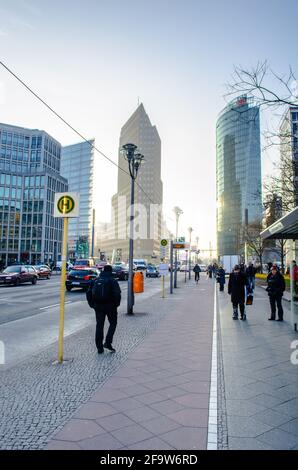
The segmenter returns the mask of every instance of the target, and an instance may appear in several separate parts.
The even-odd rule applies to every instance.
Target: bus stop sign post
[[[60,283],[60,310],[59,327],[58,350],[58,363],[63,363],[64,330],[65,308],[65,288],[67,252],[68,230],[68,219],[79,216],[79,193],[55,193],[54,210],[54,217],[63,218],[63,231],[62,254],[61,280]]]

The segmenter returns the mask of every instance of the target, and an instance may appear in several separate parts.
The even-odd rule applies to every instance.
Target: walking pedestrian
[[[212,265],[210,264],[207,269],[208,271],[208,275],[210,279],[212,279],[212,275],[213,269]]]
[[[200,266],[196,263],[193,269],[193,271],[195,274],[195,281],[198,285],[198,283],[200,279],[200,274],[201,270]]]
[[[276,319],[276,305],[278,310],[278,317],[277,321],[283,321],[283,316],[282,297],[285,290],[285,281],[283,275],[279,271],[276,265],[273,265],[270,272],[267,277],[267,282],[268,286],[266,290],[267,290],[269,296],[271,311],[271,316],[267,319],[272,321]]]
[[[89,305],[95,310],[96,320],[96,327],[95,342],[99,354],[103,353],[105,348],[112,352],[116,352],[112,345],[113,338],[117,324],[117,308],[121,302],[121,291],[118,282],[113,278],[111,265],[106,265],[98,278],[93,283],[86,294]],[[103,345],[104,330],[104,326],[106,315],[109,322],[109,328]]]
[[[228,286],[228,294],[231,295],[231,300],[233,307],[233,319],[236,320],[238,319],[238,305],[240,310],[240,320],[246,320],[245,307],[245,289],[247,282],[246,274],[240,271],[240,266],[236,264],[231,274],[230,274]]]
[[[253,294],[253,292],[255,288],[255,282],[256,268],[254,267],[252,262],[250,262],[248,268],[247,266],[246,273],[248,286],[247,291],[249,294]]]
[[[220,285],[220,291],[224,291],[225,279],[225,271],[222,266],[220,266],[217,272],[217,281]]]

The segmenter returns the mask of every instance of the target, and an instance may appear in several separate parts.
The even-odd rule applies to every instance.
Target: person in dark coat
[[[210,279],[212,279],[212,275],[213,269],[212,265],[209,265],[207,269],[208,275]]]
[[[228,294],[231,295],[231,300],[233,307],[233,319],[236,320],[238,319],[238,305],[240,310],[240,316],[241,320],[246,320],[245,307],[245,289],[247,282],[246,274],[240,271],[239,265],[235,265],[233,272],[230,274],[228,286]]]
[[[271,271],[267,277],[267,282],[268,286],[266,290],[267,290],[269,296],[271,311],[271,317],[267,320],[275,320],[276,316],[276,305],[278,310],[278,321],[283,321],[283,316],[282,297],[285,290],[285,281],[283,275],[279,271],[276,265],[273,265]]]
[[[249,265],[246,270],[246,273],[248,285],[248,292],[252,295],[255,288],[255,281],[256,269],[250,261]]]
[[[90,306],[95,309],[96,319],[96,327],[95,342],[99,354],[103,353],[105,348],[112,352],[116,352],[112,345],[113,338],[117,324],[117,308],[121,302],[121,290],[117,281],[113,278],[111,265],[106,265],[100,275],[99,279],[94,281],[92,285],[91,285],[87,294],[87,298]],[[101,281],[103,281],[108,292],[108,299],[103,302],[98,303],[95,298],[91,299],[95,284]],[[106,336],[104,344],[103,343],[105,317],[107,316],[110,325]]]
[[[200,274],[201,270],[200,266],[196,263],[196,264],[193,269],[193,271],[195,274],[195,281],[198,285],[198,281],[200,280]]]
[[[225,271],[221,265],[217,271],[217,280],[220,285],[220,291],[224,291],[225,279]]]

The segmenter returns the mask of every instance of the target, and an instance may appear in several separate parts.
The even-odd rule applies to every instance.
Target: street
[[[5,345],[5,368],[8,368],[45,348],[56,341],[58,337],[60,289],[60,275],[53,274],[50,280],[42,279],[36,285],[24,284],[17,287],[13,286],[0,286],[0,311],[1,339]],[[75,289],[70,292],[66,292],[65,305],[65,337],[70,335],[94,323],[94,312],[89,307],[86,301],[86,293],[81,289]],[[152,295],[160,289],[160,279],[149,278],[145,280],[146,288],[142,298]],[[122,293],[122,300],[120,312],[124,313],[126,304],[127,282],[119,282]]]

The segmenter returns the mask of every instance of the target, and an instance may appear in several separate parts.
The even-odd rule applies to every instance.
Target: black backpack
[[[92,301],[93,305],[99,305],[106,304],[109,302],[113,302],[113,289],[112,284],[113,280],[111,279],[99,278],[94,283],[92,287]]]

